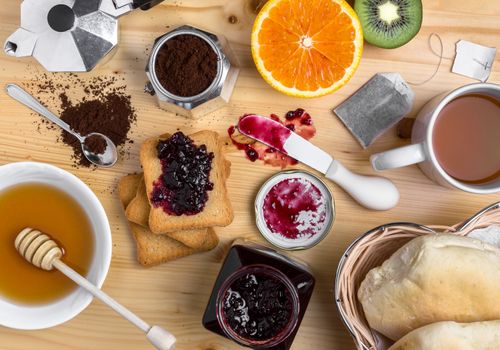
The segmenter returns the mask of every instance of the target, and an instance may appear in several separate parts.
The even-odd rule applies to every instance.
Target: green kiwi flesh
[[[409,42],[419,31],[421,27],[423,14],[421,0],[356,0],[355,5],[355,10],[361,22],[365,40],[369,43],[378,47],[387,48],[397,48]]]

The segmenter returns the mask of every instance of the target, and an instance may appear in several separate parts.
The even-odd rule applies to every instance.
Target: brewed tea
[[[438,162],[447,174],[462,182],[472,184],[484,184],[500,178],[500,100],[487,95],[477,94],[469,94],[457,98],[444,107],[437,118],[433,133],[433,145]]]
[[[70,293],[77,287],[74,283],[57,270],[49,271],[41,270],[27,262],[17,251],[14,245],[15,238],[22,229],[30,227],[49,234],[66,251],[62,260],[85,277],[89,269],[93,257],[94,243],[91,224],[84,211],[77,201],[63,191],[49,185],[34,183],[29,183],[11,187],[0,192],[0,213],[2,220],[0,227],[0,298],[23,304],[38,304],[49,303]]]

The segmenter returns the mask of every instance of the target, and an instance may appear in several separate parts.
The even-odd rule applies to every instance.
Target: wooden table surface
[[[415,40],[401,48],[387,51],[366,45],[360,67],[353,79],[337,93],[319,99],[305,100],[288,97],[273,90],[260,77],[251,61],[249,41],[250,32],[259,0],[167,0],[160,6],[146,13],[136,13],[121,19],[121,42],[117,53],[107,65],[84,77],[117,74],[124,77],[138,113],[138,121],[130,136],[136,141],[130,155],[108,170],[74,169],[70,160],[70,149],[55,141],[58,133],[54,131],[37,132],[37,117],[0,91],[0,164],[30,160],[50,163],[74,173],[92,188],[102,202],[110,220],[113,238],[113,254],[111,267],[103,289],[151,323],[165,326],[178,337],[178,350],[230,350],[238,346],[205,330],[201,324],[201,318],[226,249],[234,239],[241,237],[262,241],[254,223],[252,207],[255,194],[261,183],[279,169],[249,162],[240,151],[229,150],[227,156],[232,163],[232,173],[228,185],[236,218],[230,227],[217,229],[222,244],[212,252],[183,259],[150,269],[143,268],[136,263],[134,246],[115,189],[119,176],[139,171],[138,152],[142,141],[161,132],[171,132],[178,128],[188,132],[205,129],[217,130],[221,134],[244,113],[281,114],[301,106],[311,113],[319,131],[313,142],[337,157],[353,170],[368,174],[373,173],[368,161],[370,154],[408,143],[397,138],[394,130],[390,130],[367,150],[363,149],[330,111],[377,72],[398,71],[409,81],[419,81],[432,74],[438,59],[429,50],[427,42],[432,31],[438,33],[444,42],[444,57],[453,56],[456,40],[465,39],[488,46],[500,45],[500,2],[488,0],[424,0],[424,25]],[[401,220],[427,224],[454,224],[467,218],[480,209],[499,199],[499,195],[480,196],[439,187],[426,178],[416,166],[385,172],[401,190],[401,201],[395,209],[385,212],[371,212],[360,207],[340,189],[330,183],[335,197],[337,218],[332,231],[323,243],[312,249],[291,254],[311,264],[318,283],[305,317],[292,349],[323,349],[338,350],[355,349],[350,337],[339,318],[333,301],[332,290],[337,263],[343,251],[356,236],[380,224]],[[143,92],[147,50],[155,39],[170,28],[188,23],[227,35],[241,62],[241,73],[229,106],[201,120],[193,122],[157,109],[155,98]],[[83,313],[68,323],[48,330],[25,332],[0,328],[0,350],[121,349],[152,349],[141,333],[100,303],[94,301]],[[430,82],[414,88],[416,99],[412,116],[433,96],[475,81],[449,72],[453,61],[445,59],[435,78]],[[9,82],[26,83],[44,71],[32,59],[16,59],[0,54],[0,86]],[[0,7],[0,39],[2,43],[19,25],[19,0],[9,0],[9,6]],[[500,82],[500,55],[497,56],[489,82]]]

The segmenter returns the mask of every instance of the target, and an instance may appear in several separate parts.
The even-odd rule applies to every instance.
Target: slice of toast
[[[148,229],[136,224],[131,223],[131,227],[137,246],[137,257],[138,261],[141,265],[150,267],[191,255],[196,253],[205,252],[214,249],[218,243],[218,239],[213,229],[208,229],[205,241],[199,249],[190,248],[176,240],[164,235],[159,235],[151,233]]]
[[[222,152],[222,149],[218,134],[211,131],[201,131],[189,136],[197,146],[206,145],[208,151],[214,153],[214,157],[210,174],[210,180],[214,185],[214,189],[208,192],[208,200],[203,211],[195,215],[185,215],[177,216],[168,214],[161,207],[155,208],[152,204],[149,219],[149,226],[152,232],[161,234],[175,231],[196,229],[217,226],[227,226],[233,221],[233,214],[226,186],[227,174],[225,170],[227,164]],[[154,182],[159,179],[162,174],[162,170],[161,163],[157,155],[157,145],[160,138],[156,137],[147,140],[142,146],[140,154],[141,164],[144,170],[144,176],[148,199],[151,203],[150,197],[154,186]]]
[[[127,219],[132,222],[141,226],[145,227],[149,227],[149,218],[150,206],[149,202],[147,198],[146,189],[143,176],[135,188],[136,194],[127,206],[125,212]]]
[[[127,219],[132,222],[146,228],[149,228],[149,223],[150,205],[147,197],[145,184],[142,177],[136,187],[136,195],[129,203],[125,211]],[[166,233],[169,237],[178,241],[191,248],[197,249],[203,246],[208,237],[207,228],[202,229],[181,231]]]
[[[196,253],[208,251],[213,249],[217,246],[219,241],[217,236],[213,229],[208,229],[205,241],[198,249],[193,249],[165,235],[157,235],[152,233],[147,229],[131,222],[131,228],[137,247],[137,258],[140,264],[144,266],[153,266],[180,258]],[[120,199],[124,207],[128,205],[136,192],[136,188],[143,176],[139,175],[129,175],[121,178],[118,186]]]
[[[120,200],[124,207],[127,207],[130,203],[136,196],[137,188],[142,180],[143,183],[143,173],[139,174],[133,174],[127,175],[121,178],[118,183],[118,191]]]
[[[131,222],[131,228],[137,247],[137,259],[140,264],[144,266],[153,266],[194,254],[195,250],[165,235],[156,235],[152,233],[146,228]]]
[[[143,173],[135,175],[128,175],[129,179],[124,179],[124,189],[118,189],[121,191],[127,191],[132,192],[132,189],[136,191],[136,193],[133,198],[128,200],[128,204],[126,207],[126,216],[128,220],[144,227],[149,227],[149,216],[151,207],[147,195],[143,175]],[[231,169],[231,162],[225,160],[225,173],[226,179],[229,177]],[[133,195],[130,192],[128,195]],[[172,237],[176,239],[178,238]],[[190,246],[192,245],[186,244]]]

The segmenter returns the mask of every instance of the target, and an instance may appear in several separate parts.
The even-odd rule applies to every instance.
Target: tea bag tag
[[[391,72],[386,73],[377,73],[357,91],[340,105],[332,111],[340,118],[340,119],[358,141],[363,148],[367,148],[382,134],[397,123],[412,110],[415,94],[399,73]]]
[[[452,72],[485,82],[489,78],[496,53],[496,48],[487,47],[464,40],[459,40],[456,45],[456,55],[453,67],[452,68]]]

